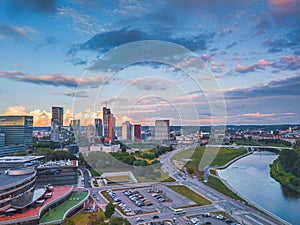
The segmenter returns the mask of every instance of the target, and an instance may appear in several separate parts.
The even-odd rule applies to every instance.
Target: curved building
[[[16,169],[0,170],[0,214],[12,212],[19,210],[21,210],[27,206],[27,205],[32,203],[32,197],[35,191],[36,173],[37,173],[35,169],[27,168],[20,168]]]

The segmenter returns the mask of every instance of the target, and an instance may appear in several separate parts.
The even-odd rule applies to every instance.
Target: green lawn
[[[208,177],[208,182],[204,183],[205,184],[210,187],[230,197],[237,200],[244,201],[243,199],[238,196],[238,195],[233,192],[222,183],[218,178],[211,176]]]
[[[234,140],[234,141],[237,145],[241,145],[254,146],[259,146],[260,144],[254,141],[240,140]]]
[[[179,185],[168,185],[167,187],[186,197],[192,201],[196,202],[199,206],[207,205],[211,204],[211,202],[202,196],[185,186]]]
[[[210,165],[215,165],[222,166],[229,162],[237,157],[247,153],[247,150],[242,150],[230,148],[210,148],[206,153],[208,156],[208,158],[211,157],[211,161]],[[171,158],[171,161],[175,160],[182,161],[186,163],[185,167],[189,167],[189,166],[194,168],[198,166],[202,158],[205,151],[205,146],[200,146],[202,147],[197,147],[194,149],[189,149],[185,151],[179,153],[175,155]],[[199,168],[200,172],[203,169]],[[214,157],[214,152],[216,155],[216,157]],[[188,159],[193,159],[189,161],[188,160]]]
[[[57,207],[53,209],[49,212],[47,213],[41,218],[40,223],[50,223],[57,220],[63,220],[64,215],[67,211],[68,210],[79,203],[88,195],[88,191],[84,191],[82,192],[73,192],[68,200],[65,201]]]
[[[272,178],[273,178],[277,181],[282,185],[286,187],[299,193],[300,193],[300,178],[295,177],[293,174],[285,171],[279,162],[279,161],[277,158],[270,166],[270,174]]]

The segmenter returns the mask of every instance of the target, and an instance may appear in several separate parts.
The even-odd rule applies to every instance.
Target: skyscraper
[[[59,138],[61,130],[63,126],[63,108],[61,107],[52,107],[52,111],[51,128],[51,141],[55,142],[59,142]]]
[[[102,119],[98,118],[95,118],[95,136],[100,137],[104,136],[103,135],[103,132]]]
[[[131,125],[129,121],[124,122],[126,123],[122,123],[122,139],[125,140],[131,141],[132,137],[131,138],[132,130],[132,123]]]
[[[134,142],[140,142],[141,140],[141,124],[134,124]]]
[[[33,132],[33,116],[0,116],[0,137],[1,135],[0,142],[0,156],[9,155],[18,152],[24,152],[27,148],[32,146],[33,138],[32,134]]]
[[[80,133],[80,120],[78,119],[71,119],[70,124],[71,129],[73,132],[76,138]]]
[[[103,133],[104,141],[111,141],[113,138],[113,113],[112,115],[111,110],[105,107],[103,107]]]
[[[86,137],[89,143],[94,143],[95,141],[95,129],[93,125],[88,125],[86,128]]]
[[[170,126],[169,127],[170,121],[168,120],[156,120],[155,123],[155,140],[163,141],[164,140],[169,140]]]

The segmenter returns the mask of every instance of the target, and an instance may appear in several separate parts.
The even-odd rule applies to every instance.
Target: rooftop
[[[44,205],[37,206],[36,208],[32,208],[28,210],[21,214],[16,214],[12,216],[4,216],[0,217],[0,224],[14,224],[15,222],[15,220],[25,219],[29,217],[39,216],[41,209],[47,204],[52,202],[65,195],[70,191],[72,190],[72,186],[56,186],[58,187],[54,187],[52,197],[45,200],[43,204]]]
[[[58,220],[63,220],[66,212],[73,207],[81,203],[88,195],[88,191],[82,191],[80,192],[73,192],[69,199],[57,207],[53,209],[48,213],[43,216],[40,220],[40,223],[51,223]]]
[[[28,169],[22,168],[20,170],[14,169],[10,174],[9,170],[0,170],[0,189],[5,188],[5,186],[9,186],[19,182],[25,179],[30,177],[32,174],[36,172],[36,171],[32,169]],[[14,174],[18,174],[18,171],[20,175],[16,175]]]
[[[0,160],[0,164],[3,163],[8,163],[6,162],[15,163],[22,163],[29,162],[35,160],[39,160],[45,158],[45,156],[4,156],[6,157],[1,157]]]

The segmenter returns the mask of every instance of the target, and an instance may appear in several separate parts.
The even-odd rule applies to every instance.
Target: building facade
[[[131,134],[132,136],[132,123],[131,125],[129,121],[124,122],[126,123],[122,123],[122,139],[125,140],[131,141],[132,139]]]
[[[112,115],[111,110],[105,107],[103,107],[103,133],[104,141],[107,142],[111,141],[113,138],[113,113]]]
[[[10,211],[14,211],[21,210],[27,206],[27,203],[32,203],[31,200],[35,189],[36,177],[36,170],[28,168],[20,168],[16,169],[10,169],[5,171],[1,171],[0,176],[1,181],[0,188],[0,214],[4,214]]]
[[[141,124],[134,124],[134,142],[140,142],[141,140]]]
[[[23,152],[27,149],[32,146],[33,138],[33,116],[0,116],[0,156],[12,155],[19,152]]]
[[[71,119],[70,124],[70,125],[71,130],[75,136],[76,137],[80,135],[80,120],[78,119]]]
[[[51,141],[55,142],[59,142],[60,140],[60,133],[63,126],[63,108],[61,107],[52,107],[52,111],[51,128]]]
[[[155,123],[155,140],[162,141],[169,141],[170,139],[170,121],[168,120],[156,120]]]
[[[103,135],[103,130],[102,119],[98,118],[95,118],[95,136],[100,137],[104,136]]]

